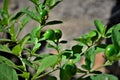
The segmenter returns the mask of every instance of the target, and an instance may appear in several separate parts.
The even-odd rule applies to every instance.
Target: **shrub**
[[[68,42],[64,40],[61,40],[62,35],[62,31],[59,29],[55,29],[57,30],[50,29],[46,30],[44,34],[41,33],[43,28],[47,26],[48,25],[53,25],[62,23],[62,21],[57,20],[49,21],[47,20],[49,16],[49,12],[59,3],[63,0],[46,0],[42,1],[36,0],[28,0],[34,4],[34,9],[30,11],[29,7],[26,7],[21,10],[15,14],[10,14],[8,10],[8,8],[9,0],[4,0],[4,4],[2,9],[0,9],[0,34],[2,35],[0,39],[0,80],[19,80],[18,76],[21,77],[26,80],[37,80],[47,75],[49,75],[49,76],[48,80],[56,80],[58,79],[54,76],[50,76],[49,74],[57,70],[60,70],[59,75],[60,73],[60,80],[71,80],[74,75],[79,74],[81,75],[75,80],[119,80],[115,76],[108,74],[103,73],[97,70],[99,69],[99,68],[114,64],[113,63],[113,62],[118,61],[120,57],[120,35],[119,37],[120,31],[120,24],[115,25],[111,28],[108,30],[106,30],[106,26],[99,20],[97,18],[94,22],[96,29],[97,30],[92,30],[87,33],[88,34],[84,34],[79,38],[75,38],[74,40],[79,42],[70,49],[62,49],[62,46],[59,44],[64,44]],[[18,36],[22,30],[30,20],[31,19],[38,23],[38,26],[37,26],[32,29],[30,33],[26,34],[22,39],[18,39]],[[95,69],[93,68],[95,60],[95,55],[99,53],[100,52],[104,52],[106,61],[105,62],[102,66]],[[52,56],[50,53],[46,54],[38,54],[37,51],[41,47],[42,43],[42,41],[46,41],[47,42],[47,46],[48,48],[52,48],[56,50],[56,54],[52,54]],[[111,38],[113,43],[109,45],[102,43],[103,39]],[[21,64],[17,64],[12,61],[9,56],[13,56],[19,60]],[[81,57],[85,57],[85,64],[79,65],[75,65],[80,61]],[[28,66],[35,70],[35,73],[33,74],[28,70]],[[26,45],[28,44],[32,44],[33,46],[30,50]],[[3,38],[4,34],[8,34],[10,36],[9,38],[5,37],[4,36]],[[49,68],[50,68],[48,71],[44,71]],[[36,57],[33,60],[32,57]],[[15,25],[17,24],[18,26]]]

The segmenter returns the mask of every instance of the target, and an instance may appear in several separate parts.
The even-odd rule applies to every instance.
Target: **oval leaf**
[[[104,74],[99,74],[95,76],[91,76],[91,80],[118,80],[118,78],[112,75]]]
[[[0,64],[0,80],[18,80],[18,77],[16,71],[12,68],[8,66],[5,64]]]
[[[12,53],[12,51],[6,46],[0,44],[0,51],[10,53]]]
[[[13,47],[12,51],[14,55],[19,56],[21,54],[22,50],[21,46],[20,45],[19,43],[18,45],[17,45],[14,47]]]
[[[17,69],[17,66],[10,60],[2,56],[0,56],[0,63],[3,63],[7,65]]]
[[[45,24],[47,25],[52,25],[64,23],[62,21],[54,20],[55,21],[50,21]]]
[[[105,26],[100,20],[96,19],[94,22],[95,25],[97,30],[103,35],[105,34],[105,29],[106,31]]]
[[[46,56],[43,60],[42,58],[41,64],[33,78],[35,78],[42,72],[49,67],[53,66],[57,63],[58,59],[58,56],[56,55],[51,55],[47,57]]]
[[[117,50],[118,49],[119,51],[120,47],[120,24],[118,24],[113,28],[112,33],[112,40]]]

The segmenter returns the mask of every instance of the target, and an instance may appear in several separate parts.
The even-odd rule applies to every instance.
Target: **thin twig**
[[[52,70],[41,75],[37,77],[36,78],[36,79],[46,76],[46,75],[51,73],[59,69],[60,68],[55,68],[57,69]]]

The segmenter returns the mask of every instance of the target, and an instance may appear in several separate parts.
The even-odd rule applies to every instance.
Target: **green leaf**
[[[106,47],[106,45],[105,44],[101,44],[97,46],[96,47],[95,53],[104,52],[104,51]]]
[[[20,12],[22,11],[19,12],[12,17],[11,20],[11,21],[19,19],[20,17],[24,15],[24,12]]]
[[[65,44],[68,42],[66,40],[62,40],[58,43]]]
[[[0,21],[0,32],[6,32],[5,26],[2,25],[2,21]]]
[[[10,28],[9,31],[9,32],[11,36],[11,40],[16,41],[16,36],[14,23],[13,23]]]
[[[95,49],[96,48],[92,47],[88,49],[85,54],[85,64],[88,70],[92,69],[94,65],[95,57]]]
[[[34,20],[38,22],[39,22],[39,18],[36,14],[35,12],[28,10],[24,10],[24,12]]]
[[[88,34],[84,34],[79,38],[74,39],[74,40],[79,42],[85,45],[91,45],[92,43],[92,42]]]
[[[23,71],[21,71],[22,73],[25,68],[23,65],[18,65],[16,66]]]
[[[18,77],[16,71],[12,68],[8,66],[5,64],[0,64],[0,80],[18,80]]]
[[[30,35],[28,34],[24,36],[24,37],[20,42],[21,48],[24,48],[25,44],[27,43],[30,38]]]
[[[22,78],[29,79],[30,75],[30,73],[28,72],[24,72],[21,74],[18,75],[22,77]]]
[[[62,53],[62,57],[63,61],[65,59],[70,59],[71,56],[72,58],[73,52],[72,50],[66,50]]]
[[[27,14],[26,16],[22,18],[21,23],[20,21],[19,26],[17,30],[17,34],[21,34],[20,33],[25,26],[30,20],[30,18]]]
[[[35,45],[33,48],[32,53],[33,54],[40,48],[41,44],[42,43],[38,43],[36,44]]]
[[[1,37],[0,42],[11,42],[13,40],[2,38]]]
[[[38,0],[29,0],[36,5],[40,4],[39,3]]]
[[[7,13],[3,12],[1,15],[3,19],[0,21],[1,24],[5,26],[8,26],[9,22],[9,15]]]
[[[24,63],[28,66],[33,68],[33,64],[28,60],[23,58],[24,59],[22,59]]]
[[[26,7],[20,10],[20,11],[16,13],[11,16],[10,17],[10,21],[17,20],[21,18],[25,13],[26,9],[27,11],[29,7]]]
[[[9,0],[4,0],[3,9],[2,13],[1,14],[2,19],[3,18],[1,22],[3,26],[4,25],[7,25],[8,27],[9,19],[8,21],[9,17],[8,6],[9,8],[8,3],[9,5]]]
[[[105,26],[100,20],[96,19],[94,22],[95,25],[97,30],[98,30],[98,33],[99,31],[102,35],[103,37],[105,34],[105,30],[106,30]]]
[[[113,28],[114,26],[109,29],[108,30],[106,33],[106,37],[109,38],[111,37]]]
[[[93,37],[97,35],[96,31],[95,30],[91,30],[88,34],[88,36],[92,38]]]
[[[4,2],[3,9],[6,14],[8,14],[8,10],[9,0],[4,0]]]
[[[30,21],[30,17],[28,16],[27,16],[23,18],[21,22],[21,23],[23,27]]]
[[[81,58],[80,54],[74,54],[74,56],[70,58],[73,62],[74,63],[75,63],[79,62]]]
[[[98,74],[95,76],[91,76],[91,80],[118,80],[118,78],[112,75],[106,74]]]
[[[16,65],[10,60],[2,56],[0,56],[0,63],[3,63],[13,68],[18,69]]]
[[[48,6],[51,7],[55,5],[56,0],[47,0],[48,2]]]
[[[50,21],[45,24],[47,25],[52,25],[64,23],[62,21],[54,20],[55,21]]]
[[[59,0],[57,1],[56,2],[50,9],[52,9],[53,8],[61,2],[64,0]]]
[[[47,80],[56,80],[58,79],[54,76],[49,76]]]
[[[36,56],[38,57],[34,60],[37,61],[37,59],[40,63],[40,60],[46,57],[50,56],[50,54],[40,54]]]
[[[16,46],[12,48],[12,51],[14,55],[19,56],[21,54],[23,47],[22,49],[20,44],[16,45]]]
[[[47,47],[50,48],[55,48],[55,46],[53,44],[47,43]]]
[[[41,31],[41,27],[40,26],[38,26],[32,29],[31,33],[30,33],[31,39],[37,38],[38,37],[38,35],[41,35],[39,33]],[[40,37],[40,36],[39,37]]]
[[[116,48],[117,49],[119,50],[120,48],[120,24],[116,24],[118,25],[115,25],[112,31],[112,41]]]
[[[46,56],[43,60],[42,58],[41,64],[34,76],[33,78],[35,78],[42,72],[49,67],[54,66],[57,62],[58,60],[58,56],[56,55],[51,55],[47,57]]]
[[[82,51],[83,46],[79,45],[76,45],[72,47],[73,53],[76,54],[74,53],[79,53],[79,55]]]
[[[97,42],[100,38],[101,36],[99,32],[95,30],[91,30],[88,34],[89,38],[93,44],[94,43]]]
[[[7,46],[0,44],[0,51],[9,53],[13,53],[12,52]]]
[[[53,8],[58,4],[63,0],[56,0],[58,1],[54,0],[47,0],[46,3],[51,10]]]

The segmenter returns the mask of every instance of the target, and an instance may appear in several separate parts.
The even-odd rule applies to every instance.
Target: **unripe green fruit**
[[[105,55],[108,57],[115,55],[117,52],[115,46],[112,44],[111,44],[107,46],[105,50]]]
[[[59,29],[54,30],[55,32],[55,37],[57,40],[61,38],[62,36],[62,31]]]
[[[46,18],[44,17],[48,15],[48,11],[45,9],[41,11],[40,14],[41,18]]]
[[[49,40],[53,40],[54,38],[54,33],[55,35],[54,30],[50,29],[46,30],[46,31],[43,36],[45,37],[45,39]]]
[[[77,70],[77,68],[75,64],[73,62],[69,61],[69,62],[64,64],[60,70],[60,79],[63,80],[70,80],[72,76],[76,74]]]

